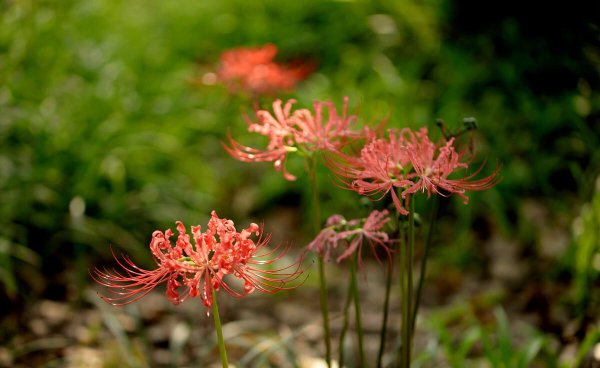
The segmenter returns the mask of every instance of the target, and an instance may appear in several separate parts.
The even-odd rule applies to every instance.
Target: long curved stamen
[[[166,296],[175,304],[179,304],[189,297],[198,296],[206,307],[211,307],[212,299],[208,292],[221,288],[235,297],[241,297],[255,290],[272,293],[281,290],[290,290],[300,285],[296,282],[302,273],[300,260],[278,269],[263,269],[253,266],[262,266],[274,264],[284,258],[291,245],[280,244],[272,249],[266,249],[271,239],[271,234],[264,234],[262,226],[251,224],[248,228],[238,232],[231,220],[219,218],[213,210],[206,232],[202,233],[200,226],[192,226],[192,237],[187,234],[185,226],[181,222],[177,222],[178,236],[174,246],[168,238],[173,234],[169,229],[164,233],[158,231],[154,233],[150,246],[157,268],[153,270],[147,270],[137,266],[127,255],[117,256],[111,248],[111,252],[120,271],[113,271],[94,269],[91,276],[97,283],[107,288],[107,295],[103,295],[102,299],[113,305],[125,305],[139,300],[160,284],[167,282]],[[228,284],[229,277],[235,277],[243,280],[246,286],[243,292],[237,291]],[[259,238],[256,242],[250,239],[253,234]],[[196,247],[191,245],[192,238]]]

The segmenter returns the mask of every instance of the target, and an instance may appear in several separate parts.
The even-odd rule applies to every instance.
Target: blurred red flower
[[[217,79],[227,86],[230,91],[244,90],[252,93],[261,94],[266,94],[281,91],[285,91],[293,89],[299,81],[303,80],[314,69],[311,65],[307,63],[296,66],[281,64],[273,61],[278,51],[276,46],[272,44],[267,44],[261,47],[241,47],[228,50],[222,53],[220,59],[220,66],[216,73]]]

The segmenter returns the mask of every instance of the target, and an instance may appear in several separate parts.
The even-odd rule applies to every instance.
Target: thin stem
[[[308,171],[308,175],[310,180],[311,200],[311,205],[313,225],[313,230],[315,234],[319,233],[321,227],[320,212],[319,190],[318,187],[316,167],[317,161],[315,155],[310,155],[312,156],[307,157]]]
[[[408,332],[407,347],[407,368],[410,368],[411,359],[412,341],[414,333],[412,322],[412,310],[413,302],[412,304],[413,294],[413,271],[414,249],[415,226],[414,225],[414,199],[412,195],[407,197],[407,208],[409,208],[408,223],[408,245],[407,268],[407,282],[408,286],[407,295],[407,304],[408,312],[406,321],[409,325],[407,327]]]
[[[212,289],[212,311],[216,329],[221,362],[223,368],[229,368],[228,361],[224,341],[218,307],[216,294],[214,288],[210,288]]]
[[[407,256],[407,248],[406,244],[405,231],[400,223],[400,240],[399,247],[400,245],[399,256],[399,279],[401,302],[401,332],[400,349],[399,364],[400,368],[406,368],[408,364],[407,358],[408,336],[408,317],[407,286],[406,280],[407,272],[406,262]]]
[[[327,286],[325,270],[323,257],[318,257],[319,275],[320,299],[321,308],[323,323],[324,336],[326,352],[326,362],[328,367],[331,367],[331,336],[330,334],[327,292]],[[316,157],[312,155],[307,158],[308,169],[307,170],[310,181],[311,197],[311,203],[313,226],[313,231],[315,236],[319,233],[321,224],[320,217],[320,206],[316,167]]]
[[[331,367],[331,345],[330,332],[328,312],[327,285],[323,257],[318,257],[319,273],[320,299],[321,310],[322,314],[324,335],[325,340],[326,354],[326,360],[328,367]]]
[[[339,339],[339,346],[338,350],[339,356],[339,367],[343,367],[345,358],[344,353],[345,353],[344,344],[345,337],[349,326],[349,309],[351,302],[353,299],[353,291],[352,282],[349,282],[348,285],[347,296],[346,301],[344,307],[343,314],[344,320]]]
[[[420,300],[425,277],[426,273],[426,267],[435,227],[436,220],[439,208],[439,204],[440,200],[438,196],[434,196],[433,201],[433,206],[431,214],[430,223],[426,239],[423,256],[421,262],[420,272],[419,279],[415,296],[415,300],[413,313],[412,320],[412,328],[414,332],[414,330],[420,304]]]
[[[357,276],[358,252],[355,252],[353,258],[351,266],[351,283],[353,291],[354,304],[355,314],[355,324],[358,341],[359,359],[360,364],[358,365],[361,367],[366,367],[364,354],[363,333],[360,303],[360,296],[358,291]]]
[[[377,359],[377,366],[378,368],[382,367],[382,359],[385,348],[385,344],[387,333],[387,327],[389,311],[389,304],[391,285],[392,281],[393,267],[393,263],[391,257],[388,260],[388,266],[386,278],[386,284],[384,305],[383,310],[383,314],[382,325],[380,331],[380,344]]]
[[[398,283],[399,287],[400,299],[401,317],[400,322],[397,348],[396,353],[396,367],[402,367],[403,347],[403,343],[404,333],[403,329],[404,303],[402,302],[404,297],[403,286],[403,259],[402,250],[404,247],[404,233],[401,220],[400,221],[400,216],[397,212],[395,216],[397,231],[398,246],[397,251],[398,277]]]

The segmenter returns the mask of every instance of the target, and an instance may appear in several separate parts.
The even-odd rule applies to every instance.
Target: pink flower
[[[476,180],[470,180],[481,171],[483,165],[473,173],[464,177],[455,179],[449,179],[450,175],[468,168],[468,163],[462,161],[464,153],[458,153],[454,147],[454,138],[449,139],[445,144],[437,145],[429,140],[427,128],[422,128],[417,132],[409,132],[410,139],[407,144],[407,152],[415,174],[412,180],[416,180],[411,186],[402,193],[402,197],[421,191],[431,195],[432,193],[445,196],[456,194],[462,198],[467,205],[469,199],[464,193],[468,191],[482,191],[490,188],[497,184],[499,167],[487,177]]]
[[[390,192],[394,204],[398,212],[404,215],[408,214],[396,192],[396,187],[404,198],[419,191],[447,196],[457,194],[467,203],[466,191],[478,191],[491,188],[497,183],[498,168],[490,176],[476,180],[472,180],[480,171],[482,166],[472,174],[456,178],[448,178],[452,175],[458,175],[470,166],[464,161],[465,154],[456,152],[454,137],[445,142],[435,144],[429,140],[427,128],[422,128],[416,132],[406,128],[401,130],[389,130],[387,139],[374,137],[365,145],[357,157],[342,155],[329,159],[328,165],[347,187],[363,195],[379,200]]]
[[[291,110],[295,100],[288,100],[283,106],[281,100],[276,100],[273,104],[273,113],[265,110],[256,111],[257,122],[249,122],[248,130],[265,136],[270,140],[265,151],[242,145],[229,136],[229,146],[225,145],[225,149],[235,158],[244,162],[273,162],[276,170],[282,172],[286,180],[293,180],[297,179],[284,168],[288,153],[297,152],[312,153],[318,151],[339,151],[351,140],[357,139],[363,136],[363,130],[354,130],[350,127],[356,116],[346,114],[348,99],[345,98],[342,114],[338,115],[333,102],[314,102],[314,114],[307,109]],[[323,119],[323,112],[324,108],[328,110],[327,118]]]
[[[400,202],[394,188],[405,188],[413,183],[410,179],[409,170],[410,159],[406,151],[406,143],[403,134],[399,134],[394,130],[388,130],[388,139],[372,137],[370,141],[362,149],[358,157],[343,155],[338,155],[337,159],[330,159],[328,163],[333,172],[339,177],[346,186],[360,194],[380,200],[390,192],[397,211],[401,214],[409,214]],[[403,129],[401,133],[409,130]]]
[[[337,248],[338,242],[337,233],[339,232],[336,230],[342,228],[348,223],[342,215],[337,214],[329,217],[326,223],[326,227],[320,231],[320,232],[312,242],[307,245],[307,250],[316,252],[323,257],[325,261],[329,261],[330,259],[331,250]]]
[[[362,227],[346,230],[337,234],[338,238],[343,239],[351,239],[346,250],[337,258],[337,263],[353,254],[354,252],[358,252],[358,257],[359,261],[362,260],[362,246],[365,241],[370,245],[373,252],[377,258],[376,246],[379,246],[383,248],[389,257],[391,250],[387,245],[390,241],[388,234],[381,230],[386,223],[390,221],[389,212],[386,210],[380,211],[374,210],[366,219]]]
[[[277,47],[272,44],[267,44],[262,47],[243,47],[231,49],[222,53],[220,67],[217,72],[217,78],[223,82],[232,92],[240,89],[259,94],[264,94],[284,90],[290,90],[294,88],[297,83],[305,78],[311,72],[312,67],[307,64],[294,67],[276,63],[274,59],[277,53]]]
[[[193,245],[183,223],[177,222],[178,236],[174,246],[169,239],[173,234],[170,229],[164,232],[154,231],[149,247],[159,268],[152,270],[148,270],[138,267],[125,255],[122,260],[115,258],[122,271],[108,271],[94,270],[93,277],[100,284],[108,288],[109,295],[101,297],[112,305],[124,305],[137,301],[163,282],[167,282],[166,296],[176,305],[191,297],[199,297],[204,305],[209,308],[212,304],[212,289],[218,290],[222,287],[227,292],[236,297],[241,297],[250,293],[257,289],[264,292],[274,292],[295,287],[288,287],[284,285],[298,278],[301,273],[298,262],[282,269],[270,270],[257,267],[271,264],[284,257],[285,251],[272,258],[262,259],[274,255],[277,249],[257,254],[269,243],[270,237],[262,238],[262,232],[256,223],[237,233],[233,221],[226,219],[220,219],[213,210],[206,231],[202,232],[200,226],[192,226]],[[239,291],[233,288],[226,279],[227,274],[244,281],[243,290]],[[253,235],[259,236],[256,242],[249,238]]]
[[[254,123],[249,121],[249,132],[255,132],[268,137],[269,142],[266,150],[260,150],[242,145],[229,136],[229,142],[232,147],[224,146],[231,156],[243,162],[273,162],[276,170],[283,172],[284,178],[291,181],[297,178],[286,171],[285,164],[288,152],[298,151],[295,146],[293,120],[291,114],[291,109],[296,100],[289,100],[282,108],[282,100],[276,100],[273,104],[273,115],[269,112],[265,110],[260,110],[256,112],[258,122]]]
[[[365,242],[370,245],[374,254],[378,257],[376,250],[377,245],[382,247],[389,256],[392,250],[387,246],[392,242],[387,233],[381,230],[385,224],[391,220],[388,210],[380,211],[375,210],[363,221],[359,219],[347,221],[340,215],[333,215],[327,221],[326,226],[308,246],[308,250],[315,251],[324,257],[324,261],[329,261],[331,250],[337,248],[340,243],[346,244],[347,248],[335,259],[338,263],[349,257],[356,252],[358,252],[358,259],[362,264],[362,247]]]
[[[307,109],[300,109],[295,112],[293,121],[294,127],[294,138],[297,144],[302,145],[304,150],[312,152],[317,151],[328,151],[335,152],[340,150],[346,145],[349,140],[354,140],[362,137],[365,133],[361,130],[352,130],[352,124],[357,117],[353,115],[348,116],[348,97],[344,97],[343,107],[341,117],[337,112],[334,104],[329,101],[324,102],[314,101],[314,115]],[[329,111],[325,121],[322,116],[324,107]]]

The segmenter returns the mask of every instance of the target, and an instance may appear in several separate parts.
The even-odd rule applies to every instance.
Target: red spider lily
[[[350,139],[357,139],[365,135],[364,130],[352,130],[351,126],[356,117],[347,113],[348,98],[345,98],[342,114],[338,114],[332,102],[314,102],[314,114],[307,109],[295,110],[292,114],[292,106],[296,100],[288,100],[283,106],[281,100],[276,100],[273,104],[273,113],[265,110],[256,111],[257,122],[249,122],[248,130],[266,136],[269,140],[266,150],[260,150],[242,145],[229,136],[229,146],[225,145],[225,149],[236,159],[246,162],[274,162],[275,169],[282,172],[286,180],[293,180],[297,178],[285,170],[285,163],[288,153],[300,151],[311,153],[317,151],[340,151]],[[322,118],[324,108],[328,109],[327,119]]]
[[[305,145],[305,150],[310,151],[330,151],[334,152],[338,151],[345,146],[349,139],[357,139],[364,136],[364,130],[352,130],[352,123],[357,119],[355,115],[348,115],[348,97],[344,97],[342,112],[341,117],[337,112],[334,104],[329,101],[324,102],[314,101],[314,115],[307,109],[300,109],[295,112],[293,122],[295,127],[294,134],[295,141],[300,145]],[[324,107],[328,109],[328,117],[325,122],[322,115]]]
[[[335,259],[338,263],[347,258],[356,252],[358,252],[359,263],[362,263],[362,246],[365,241],[370,245],[374,254],[378,257],[376,250],[376,246],[382,247],[389,255],[392,251],[387,245],[394,241],[390,239],[387,233],[381,230],[385,224],[391,220],[388,210],[379,211],[375,210],[364,220],[358,219],[347,221],[340,215],[333,215],[328,220],[325,227],[307,247],[309,250],[318,252],[323,257],[325,261],[329,261],[331,250],[336,248],[341,243],[346,244],[347,248]]]
[[[256,290],[269,293],[293,288],[299,285],[286,286],[286,283],[296,280],[302,272],[299,267],[299,261],[284,268],[275,270],[266,270],[259,266],[272,264],[285,256],[286,250],[276,255],[278,248],[258,254],[269,242],[271,236],[263,237],[261,229],[255,223],[238,233],[233,222],[227,219],[220,219],[213,210],[206,231],[202,234],[200,226],[192,226],[193,246],[184,225],[178,221],[177,228],[179,234],[174,246],[169,239],[173,234],[170,229],[163,232],[155,231],[149,246],[159,268],[152,270],[148,270],[138,267],[125,255],[122,260],[115,258],[122,271],[94,270],[93,277],[100,284],[108,288],[109,295],[101,297],[112,305],[125,305],[140,299],[161,283],[167,282],[166,296],[176,305],[191,297],[198,296],[206,307],[212,306],[212,289],[218,290],[222,287],[227,292],[236,297],[242,297]],[[244,281],[243,291],[237,291],[227,283],[227,274]],[[253,234],[259,236],[256,242],[250,239]]]
[[[326,227],[321,230],[320,232],[312,242],[308,244],[307,249],[316,252],[323,257],[326,262],[330,260],[331,249],[337,248],[338,242],[336,229],[340,228],[346,225],[348,223],[342,215],[337,214],[329,217],[326,223]]]
[[[416,133],[407,128],[400,130],[389,130],[387,139],[373,137],[363,148],[357,157],[342,155],[329,159],[328,165],[347,187],[363,195],[379,200],[390,192],[397,211],[405,216],[408,212],[402,205],[395,188],[400,188],[403,198],[419,191],[447,196],[457,194],[467,203],[466,191],[479,191],[491,188],[497,183],[499,168],[489,176],[482,179],[472,180],[480,171],[481,167],[473,173],[461,178],[452,179],[448,177],[468,168],[468,163],[464,161],[465,153],[458,153],[454,147],[455,139],[451,138],[448,142],[435,144],[429,140],[427,129],[423,128]]]
[[[393,201],[398,212],[405,215],[409,213],[402,206],[394,188],[405,188],[413,183],[407,170],[410,163],[410,159],[406,151],[404,134],[396,135],[395,131],[389,130],[388,139],[373,137],[362,149],[358,157],[343,155],[338,155],[337,159],[329,159],[328,165],[347,187],[362,195],[370,197],[375,197],[374,200],[381,200],[390,190]]]
[[[465,153],[458,153],[454,147],[455,139],[451,138],[444,145],[437,145],[429,140],[427,128],[422,128],[417,132],[409,132],[410,139],[407,145],[407,152],[415,174],[413,180],[417,181],[402,193],[402,197],[421,191],[431,195],[432,193],[445,196],[456,194],[462,198],[466,205],[469,199],[464,193],[468,191],[481,191],[493,187],[498,181],[499,167],[487,177],[476,180],[470,180],[482,170],[483,165],[473,173],[465,177],[454,179],[449,179],[449,175],[468,168],[468,163],[461,161]]]
[[[307,65],[302,65],[295,67],[287,65],[279,64],[273,61],[277,53],[277,47],[272,44],[267,44],[262,47],[244,47],[236,48],[223,52],[221,56],[220,67],[217,72],[217,78],[223,82],[232,92],[240,89],[259,94],[269,93],[284,90],[290,90],[294,88],[297,83],[305,78],[313,68]]]
[[[282,108],[282,100],[276,100],[273,104],[273,112],[274,116],[269,112],[265,110],[260,110],[256,112],[258,122],[254,123],[250,121],[248,131],[258,133],[269,138],[269,143],[266,150],[263,151],[242,145],[229,136],[230,147],[224,146],[231,156],[243,162],[273,162],[276,171],[282,171],[285,179],[292,181],[297,178],[286,171],[285,164],[288,152],[296,151],[294,136],[293,120],[291,114],[291,109],[295,100],[292,99],[287,102]]]

